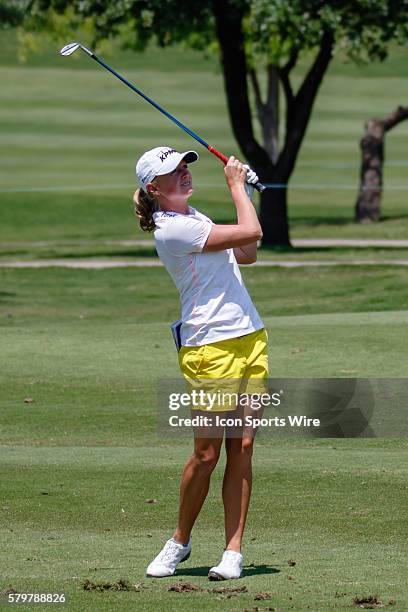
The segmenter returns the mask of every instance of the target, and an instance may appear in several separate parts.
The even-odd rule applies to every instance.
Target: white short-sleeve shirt
[[[215,252],[202,252],[213,223],[210,219],[192,207],[188,207],[188,214],[160,211],[153,214],[153,219],[156,226],[154,232],[156,248],[159,256],[178,289],[181,303],[181,344],[187,346],[198,346],[248,334],[263,328],[264,325],[246,289],[232,248]]]

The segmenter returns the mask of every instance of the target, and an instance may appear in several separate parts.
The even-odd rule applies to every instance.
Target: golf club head
[[[93,53],[88,49],[81,44],[77,42],[72,42],[74,43],[70,43],[65,46],[60,50],[60,54],[64,56],[68,56],[72,54],[79,48],[80,48],[91,56],[93,56]]]
[[[65,46],[60,50],[60,54],[64,56],[68,56],[75,52],[80,46],[80,44],[76,42],[72,43],[71,43]]]

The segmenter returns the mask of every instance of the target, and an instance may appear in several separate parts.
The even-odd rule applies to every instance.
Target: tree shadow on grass
[[[274,574],[280,573],[281,570],[274,566],[263,564],[258,565],[253,565],[244,567],[243,572],[243,578],[255,575]],[[198,567],[177,569],[177,576],[207,576],[211,566],[200,566]]]
[[[360,246],[348,245],[346,246],[306,246],[302,247],[288,246],[262,246],[258,252],[261,256],[262,253],[268,253],[276,255],[283,254],[290,254],[295,255],[320,253],[324,254],[343,255],[351,252],[354,255],[369,251],[375,254],[382,251],[386,251],[388,254],[392,252],[401,252],[401,247],[390,245],[373,246],[369,245],[365,246]]]
[[[155,248],[147,249],[133,250],[124,250],[114,251],[110,250],[102,251],[95,251],[65,252],[67,253],[60,252],[56,253],[56,252],[41,253],[38,257],[39,259],[46,258],[44,259],[55,258],[71,259],[82,258],[94,258],[110,257],[114,258],[119,257],[144,258],[148,257],[151,258],[158,258]]]
[[[408,214],[399,214],[398,216],[388,215],[382,215],[380,218],[380,222],[385,221],[396,221],[403,220],[407,218],[408,218]]]
[[[354,224],[354,220],[348,217],[344,218],[323,216],[313,217],[308,216],[306,217],[298,217],[290,219],[290,226],[292,229],[296,226],[308,226],[313,227],[322,225],[337,226],[341,226]]]
[[[9,304],[7,303],[13,302],[17,294],[15,293],[4,291],[0,291],[0,303]]]
[[[361,224],[355,220],[351,213],[350,216],[344,217],[324,215],[313,216],[309,215],[305,216],[299,215],[289,217],[289,224],[292,229],[297,225],[313,226],[325,225],[336,226],[353,225],[357,226]],[[399,213],[395,215],[387,214],[381,215],[379,222],[372,223],[374,225],[386,221],[396,221],[408,218],[408,214]],[[227,225],[233,223],[230,217],[223,217],[213,214],[213,220],[215,223]]]
[[[353,226],[365,225],[354,220],[353,216],[347,217],[342,217],[322,216],[304,216],[290,218],[289,224],[292,229],[297,225],[300,225],[313,227],[323,225],[334,226],[355,225]],[[408,214],[389,215],[381,215],[380,220],[372,223],[373,227],[379,223],[389,221],[399,221],[408,218]]]
[[[284,253],[292,253],[290,254],[302,253],[324,252],[325,253],[330,252],[334,252],[340,250],[343,252],[348,249],[343,248],[333,247],[328,246],[314,247],[313,246],[309,247],[279,246],[262,246],[259,252],[261,254],[267,252],[275,254]]]
[[[297,225],[313,226],[326,225],[337,225],[341,226],[346,225],[353,224],[354,222],[352,217],[340,217],[322,216],[312,217],[310,216],[300,217],[297,216],[289,219],[289,224],[290,228],[294,228]],[[213,221],[218,224],[229,225],[233,223],[230,217],[220,217],[213,214]]]
[[[0,252],[0,257],[6,256],[12,256],[25,255],[27,252],[27,250],[18,249],[20,250],[13,249],[9,250],[5,249],[1,249]]]

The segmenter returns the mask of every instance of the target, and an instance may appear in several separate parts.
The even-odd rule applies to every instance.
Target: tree
[[[355,217],[356,221],[363,222],[379,221],[383,180],[384,145],[385,133],[400,123],[408,118],[408,107],[399,106],[396,110],[387,117],[383,119],[379,118],[372,118],[365,123],[365,134],[360,143],[362,155],[360,186],[359,193],[355,209]]]
[[[206,49],[215,42],[219,51],[231,124],[236,139],[244,156],[257,171],[262,181],[274,184],[276,188],[266,190],[261,196],[260,213],[265,245],[290,245],[287,209],[287,188],[307,128],[318,91],[333,56],[339,49],[347,57],[357,60],[367,58],[371,60],[385,60],[389,42],[393,40],[402,43],[408,39],[408,0],[334,0],[330,2],[319,0],[201,0],[195,3],[190,0],[121,0],[114,2],[99,0],[31,0],[25,27],[46,27],[48,11],[67,12],[74,25],[83,18],[93,18],[96,40],[126,35],[126,46],[142,50],[153,37],[161,47],[181,42],[195,48]],[[296,92],[293,87],[293,72],[300,60],[311,57],[302,82]],[[252,120],[250,86],[255,101],[256,113],[261,125],[262,143],[257,141]],[[281,89],[285,103],[283,143],[279,143],[279,125],[283,121],[278,102]],[[266,69],[266,97],[263,101],[260,73]]]
[[[16,0],[5,0],[7,1],[0,0],[0,28],[4,29],[10,27],[15,27],[21,24],[24,18],[25,14],[25,4]]]

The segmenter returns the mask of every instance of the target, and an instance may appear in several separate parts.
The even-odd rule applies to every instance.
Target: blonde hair
[[[155,224],[153,220],[153,213],[159,209],[159,203],[153,196],[147,193],[143,189],[139,189],[134,192],[133,200],[135,213],[139,220],[140,226],[143,231],[152,232],[155,228]]]

